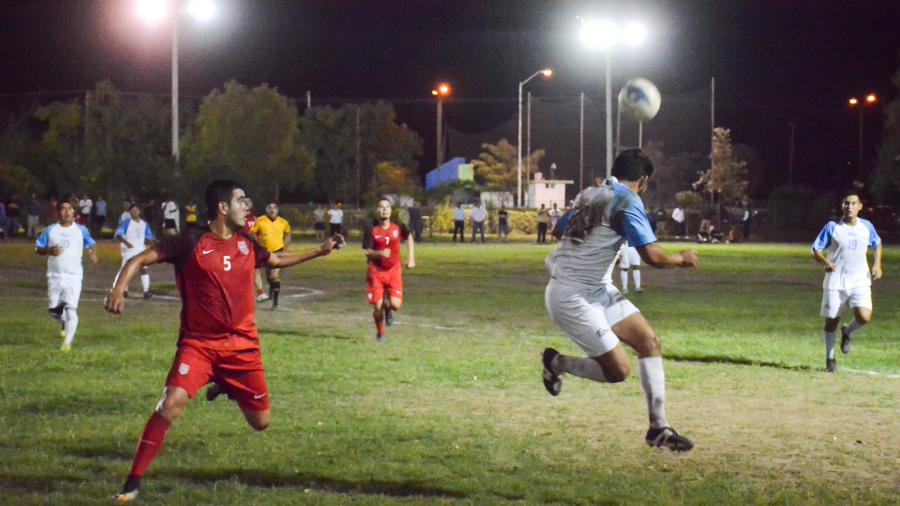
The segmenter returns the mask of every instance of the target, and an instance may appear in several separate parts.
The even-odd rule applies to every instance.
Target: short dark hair
[[[841,200],[843,201],[845,199],[850,196],[857,196],[860,201],[862,200],[861,197],[859,190],[855,188],[849,188],[843,192],[843,196]]]
[[[131,209],[134,208],[138,208],[140,211],[140,207],[136,203],[132,203],[128,208],[129,213]]]
[[[645,176],[652,176],[654,169],[652,161],[638,148],[632,148],[622,152],[616,157],[612,167],[611,175],[622,181],[637,181]]]
[[[212,221],[217,217],[218,209],[218,203],[225,202],[230,205],[234,189],[244,189],[244,185],[234,180],[215,180],[207,186],[205,194],[205,202],[207,210],[207,218]]]

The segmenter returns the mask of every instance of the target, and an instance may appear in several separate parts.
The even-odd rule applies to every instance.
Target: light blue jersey
[[[97,242],[92,238],[88,229],[82,225],[74,223],[66,228],[57,222],[44,229],[35,242],[35,248],[46,248],[57,246],[62,248],[61,254],[57,256],[48,255],[47,277],[83,277],[82,257],[84,249],[92,249]]]
[[[823,288],[833,290],[849,290],[858,286],[871,286],[870,273],[866,255],[868,247],[874,249],[882,242],[871,222],[861,218],[857,218],[857,222],[854,226],[844,222],[829,221],[822,229],[812,245],[814,251],[827,252],[827,260],[835,266],[834,271],[826,273],[823,283]]]

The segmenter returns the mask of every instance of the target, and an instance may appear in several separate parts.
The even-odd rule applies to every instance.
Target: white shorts
[[[69,307],[73,309],[77,308],[79,302],[82,285],[82,278],[78,277],[48,277],[48,292],[49,308],[55,308],[61,303],[65,303]]]
[[[558,326],[589,356],[601,356],[615,348],[620,340],[610,328],[639,310],[619,292],[615,286],[611,285],[592,288],[571,287],[552,279],[545,290],[545,305],[552,321]]]
[[[848,290],[835,290],[827,289],[823,290],[823,295],[820,316],[831,319],[838,318],[849,308],[864,308],[872,310],[871,286],[859,286]]]
[[[635,247],[625,247],[621,252],[621,260],[619,264],[619,269],[639,268],[641,261],[640,257]]]

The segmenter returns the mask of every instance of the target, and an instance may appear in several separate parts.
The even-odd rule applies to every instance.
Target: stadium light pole
[[[182,0],[137,0],[137,14],[148,24],[157,24],[163,21],[166,17],[170,17],[172,32],[172,68],[171,80],[172,84],[171,107],[172,111],[171,142],[172,155],[177,163],[180,157],[179,134],[179,89],[178,26],[179,16],[184,12],[199,21],[204,22],[209,21],[215,15],[216,7],[212,0],[190,0],[182,10]]]
[[[523,207],[522,192],[522,138],[523,118],[522,114],[523,102],[523,86],[539,75],[543,75],[546,79],[552,76],[553,70],[549,68],[545,68],[534,73],[526,79],[518,83],[518,127],[517,150],[517,207]]]
[[[859,139],[858,145],[859,154],[858,167],[859,175],[862,179],[864,171],[864,155],[863,151],[864,143],[864,127],[863,129],[864,110],[866,106],[874,106],[877,102],[877,97],[874,93],[870,93],[865,97],[864,104],[855,97],[849,98],[848,103],[851,108],[858,108],[859,114],[859,131],[858,135]]]
[[[611,69],[611,53],[614,47],[621,43],[630,46],[641,46],[647,38],[647,30],[643,24],[635,22],[630,22],[620,26],[609,20],[582,20],[580,36],[583,44],[590,49],[600,50],[604,51],[605,73],[605,113],[606,135],[606,177],[610,177],[613,159],[612,138],[612,118]]]
[[[436,123],[436,167],[440,167],[443,162],[443,139],[442,126],[443,122],[442,115],[442,108],[443,98],[450,95],[452,89],[448,83],[442,82],[430,93],[437,98]]]

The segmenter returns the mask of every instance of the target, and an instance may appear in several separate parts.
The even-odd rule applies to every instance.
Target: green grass
[[[144,504],[378,504],[382,503],[729,504],[898,504],[900,449],[900,248],[886,249],[885,279],[874,286],[874,322],[857,335],[852,354],[838,357],[839,374],[824,374],[819,311],[822,274],[803,245],[700,246],[701,267],[695,271],[642,269],[646,292],[633,298],[665,343],[668,419],[698,444],[688,455],[652,450],[643,445],[647,408],[636,376],[619,385],[602,385],[567,377],[562,395],[551,399],[540,384],[539,352],[547,345],[575,354],[579,350],[550,324],[543,308],[544,256],[553,248],[528,244],[417,244],[417,269],[404,273],[406,303],[384,345],[377,345],[363,290],[365,264],[356,246],[283,273],[287,296],[298,285],[325,292],[311,299],[285,298],[283,311],[273,313],[260,306],[257,315],[273,406],[274,425],[264,433],[253,433],[232,402],[195,400],[170,431],[166,446],[149,471],[140,495]],[[72,353],[59,353],[55,326],[46,316],[44,264],[25,243],[2,246],[0,278],[0,502],[20,504],[98,504],[109,500],[127,474],[139,432],[159,397],[175,348],[179,304],[162,300],[128,300],[124,316],[105,315],[99,301],[119,265],[117,247],[104,243],[99,266],[87,266],[78,333]],[[153,267],[154,285],[173,293],[171,266]]]

